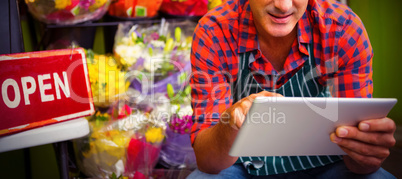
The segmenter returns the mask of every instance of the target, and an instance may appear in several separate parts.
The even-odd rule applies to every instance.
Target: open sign
[[[94,113],[94,109],[87,68],[85,54],[82,48],[72,49],[46,51],[5,55],[0,55],[0,89],[1,89],[0,102],[0,135],[4,135],[13,133],[66,120],[90,115]]]

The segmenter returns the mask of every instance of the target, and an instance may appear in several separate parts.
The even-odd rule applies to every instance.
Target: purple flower
[[[189,133],[191,128],[193,124],[192,117],[189,115],[184,116],[181,118],[180,118],[175,115],[176,116],[173,116],[169,126],[175,133],[184,134]]]
[[[136,30],[134,30],[134,32],[137,36],[137,38],[142,38],[142,34]]]

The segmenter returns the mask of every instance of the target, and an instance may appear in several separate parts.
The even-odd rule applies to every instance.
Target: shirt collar
[[[258,50],[259,47],[258,42],[257,34],[252,15],[249,3],[248,1],[240,1],[239,8],[240,15],[239,24],[239,32],[238,45],[239,43],[238,53],[242,53],[247,52]],[[298,47],[300,52],[308,56],[308,51],[306,47],[307,44],[312,43],[311,28],[311,21],[310,19],[314,13],[312,13],[312,7],[316,4],[315,0],[309,0],[309,4],[308,4],[306,12],[304,13],[302,17],[299,21],[297,25]]]

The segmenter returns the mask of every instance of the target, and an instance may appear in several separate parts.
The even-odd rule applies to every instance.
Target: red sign
[[[90,115],[94,113],[94,109],[84,49],[78,48],[76,49],[71,49],[35,52],[5,55],[0,55],[0,87],[1,91],[0,100],[0,136],[55,123],[66,120]]]

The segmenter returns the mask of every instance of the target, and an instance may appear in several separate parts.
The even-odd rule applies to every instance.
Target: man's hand
[[[193,146],[197,161],[197,165],[199,170],[207,173],[216,174],[222,170],[227,168],[233,165],[237,161],[238,157],[233,157],[228,154],[238,132],[238,130],[241,126],[245,118],[245,116],[248,112],[255,98],[259,96],[281,96],[280,94],[272,93],[265,91],[259,93],[251,95],[247,97],[240,100],[227,109],[221,115],[221,119],[219,123],[212,127],[204,130],[199,133],[195,141]]]
[[[346,126],[338,127],[335,132],[330,135],[331,141],[339,145],[348,155],[344,157],[344,161],[347,167],[354,173],[365,174],[374,172],[380,168],[382,163],[390,154],[389,148],[394,146],[396,141],[394,135],[396,128],[394,121],[388,118],[378,119],[366,120],[359,123],[358,127]]]
[[[221,114],[221,123],[228,124],[233,128],[237,130],[241,127],[248,112],[253,102],[256,97],[264,97],[262,96],[269,97],[284,97],[278,93],[274,93],[266,91],[262,91],[262,92],[254,94],[249,95],[249,96],[242,99],[237,102],[230,107]]]

